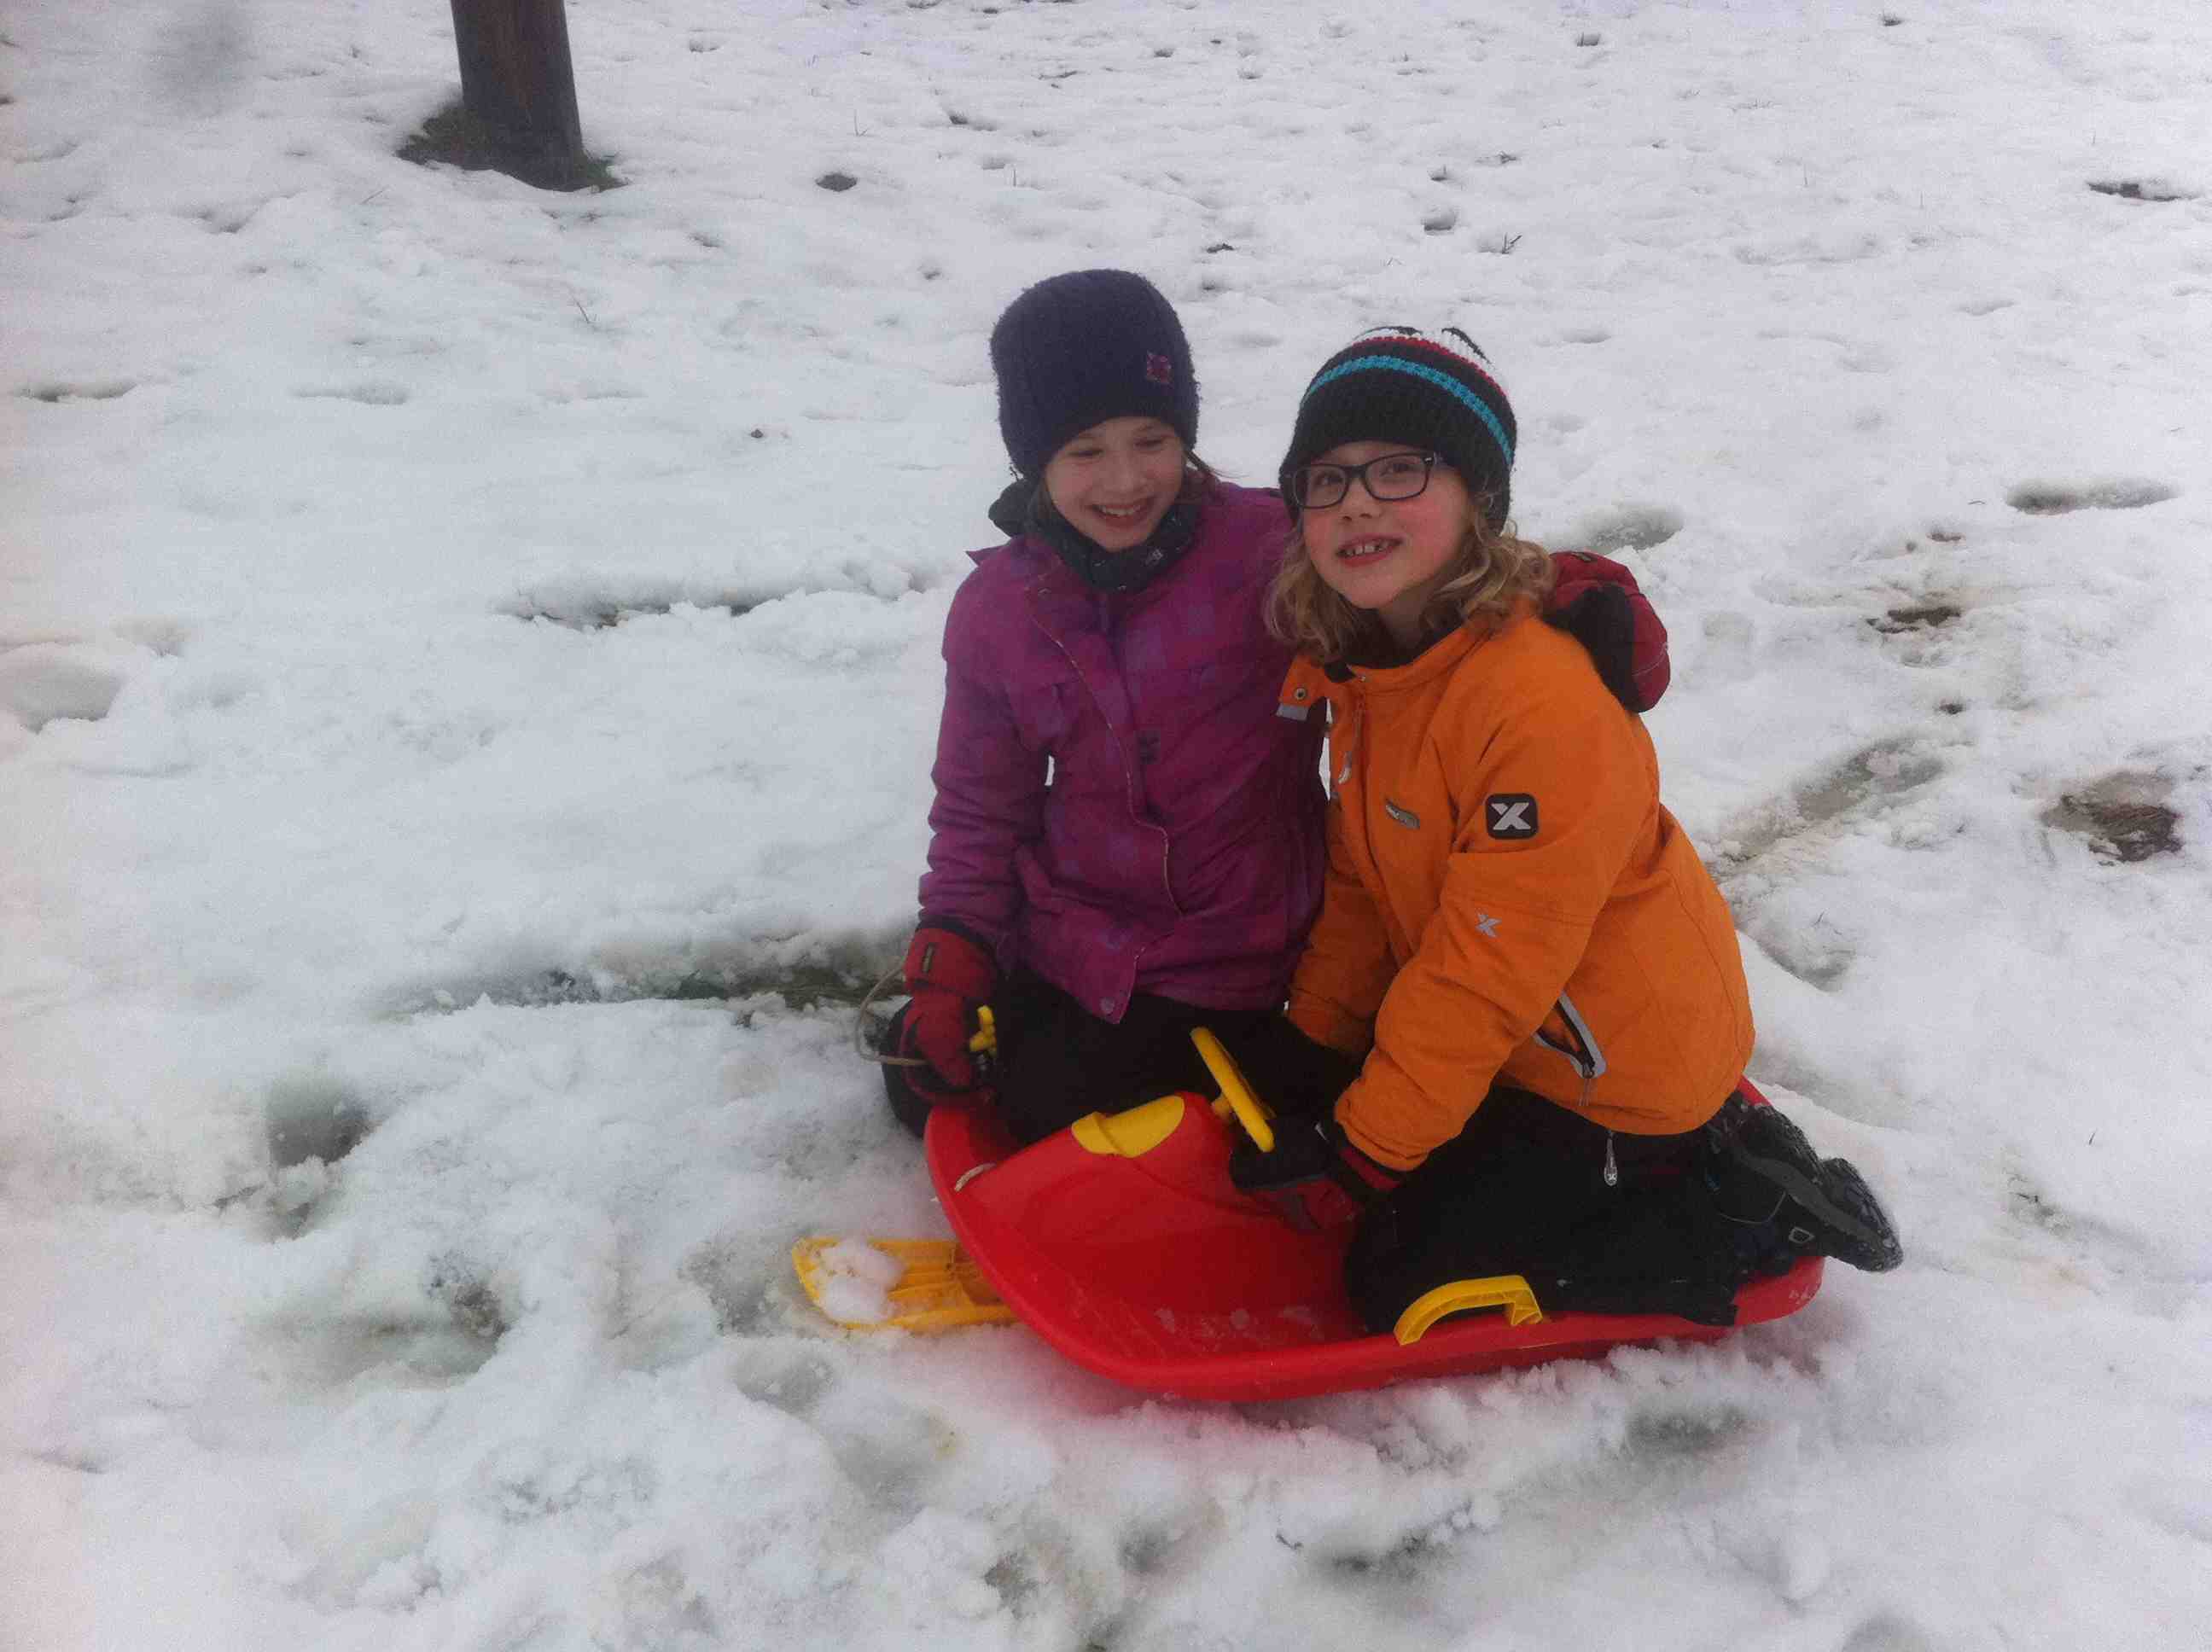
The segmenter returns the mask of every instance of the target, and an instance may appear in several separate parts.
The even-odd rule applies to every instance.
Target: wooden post
[[[483,127],[486,139],[512,163],[500,167],[528,182],[550,188],[573,188],[582,183],[586,166],[563,0],[451,0],[465,111]]]

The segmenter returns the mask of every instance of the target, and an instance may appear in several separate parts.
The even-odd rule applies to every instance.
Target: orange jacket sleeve
[[[1356,1058],[1365,1056],[1373,1042],[1375,1017],[1396,970],[1386,926],[1372,896],[1361,883],[1347,856],[1340,809],[1332,807],[1328,815],[1327,867],[1322,904],[1298,963],[1290,990],[1288,1012],[1291,1022],[1313,1040]]]

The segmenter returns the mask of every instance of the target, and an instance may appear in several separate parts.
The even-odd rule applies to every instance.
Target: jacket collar
[[[1440,675],[1448,674],[1489,637],[1462,624],[1430,642],[1409,659],[1392,664],[1350,663],[1349,675],[1372,693],[1394,693],[1426,684]]]
[[[1179,501],[1170,507],[1146,543],[1119,552],[1109,552],[1074,528],[1054,509],[1040,483],[1019,477],[1000,494],[988,512],[993,524],[1015,538],[1024,538],[1050,551],[1090,590],[1113,595],[1141,591],[1170,570],[1194,543],[1200,526],[1202,504]]]
[[[1410,659],[1391,665],[1342,662],[1323,665],[1304,657],[1295,661],[1285,680],[1281,702],[1285,708],[1347,696],[1356,683],[1361,692],[1390,694],[1425,684],[1451,671],[1490,637],[1462,625],[1437,638]],[[1284,715],[1297,715],[1295,709],[1285,709]]]

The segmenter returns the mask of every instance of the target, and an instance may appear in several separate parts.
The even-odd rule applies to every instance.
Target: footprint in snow
[[[313,1159],[334,1165],[348,1157],[374,1127],[364,1101],[340,1081],[319,1073],[304,1073],[281,1078],[272,1084],[264,1101],[264,1133],[271,1166],[282,1170]]]
[[[1836,1652],[1936,1652],[1936,1643],[1912,1620],[1899,1614],[1886,1612],[1875,1614],[1857,1625],[1838,1647]]]
[[[121,379],[98,379],[81,380],[41,380],[26,386],[18,392],[24,398],[52,405],[80,401],[105,401],[120,398],[137,388],[137,381]]]
[[[0,651],[0,711],[9,713],[33,734],[58,720],[100,720],[107,716],[126,679],[120,673],[86,660],[66,647],[50,644],[29,644]]]
[[[1735,1406],[1724,1405],[1712,1409],[1674,1409],[1642,1412],[1630,1418],[1624,1442],[1630,1453],[1656,1459],[1683,1459],[1705,1456],[1719,1451],[1750,1430],[1752,1418]]]
[[[2087,185],[2094,192],[2117,198],[2135,202],[2162,203],[2197,198],[2200,191],[2164,178],[2092,179]]]
[[[497,1339],[485,1337],[444,1305],[426,1303],[419,1314],[380,1313],[372,1316],[335,1315],[321,1306],[264,1320],[241,1345],[238,1359],[252,1375],[240,1381],[269,1382],[283,1392],[298,1388],[342,1389],[365,1380],[380,1389],[438,1389],[459,1384],[482,1368],[496,1351]]]
[[[1933,594],[1920,601],[1895,605],[1863,623],[1887,641],[1885,653],[1906,667],[1922,667],[1942,663],[1949,653],[1948,631],[1966,611],[1958,601]]]
[[[732,1357],[732,1381],[747,1397],[795,1417],[804,1417],[814,1409],[839,1382],[835,1367],[819,1353],[811,1351],[797,1352],[766,1341],[740,1342]]]
[[[1778,852],[1808,853],[1807,847],[1832,830],[1843,830],[1894,808],[1945,773],[1942,761],[1902,740],[1870,746],[1752,814],[1742,825],[1714,839],[1707,863],[1738,913],[1739,920],[1778,967],[1818,990],[1832,991],[1856,960],[1856,948],[1843,928],[1819,921],[1806,926],[1784,906],[1769,910],[1771,880],[1762,872],[1763,862]]]
[[[388,380],[365,380],[337,385],[295,386],[292,392],[296,398],[345,400],[368,406],[398,406],[409,401],[410,393],[404,386]]]
[[[527,623],[544,622],[576,631],[609,630],[641,617],[669,615],[681,606],[720,612],[730,618],[742,617],[763,604],[787,597],[811,594],[805,587],[763,585],[710,586],[695,580],[645,577],[607,579],[581,572],[539,579],[494,610]]]
[[[1570,537],[1569,543],[1607,556],[1624,550],[1649,550],[1675,537],[1685,525],[1681,513],[1669,507],[1653,505],[1625,505],[1583,519]]]
[[[2043,515],[2066,513],[2084,509],[2120,509],[2141,507],[2177,498],[2180,489],[2170,485],[2142,479],[2114,479],[2101,482],[2069,484],[2036,483],[2019,484],[2007,495],[2007,504],[2024,513]]]
[[[1936,757],[1914,750],[1910,741],[1877,743],[1850,756],[1841,766],[1799,789],[1795,797],[1797,816],[1807,828],[1826,824],[1871,805],[1892,804],[1936,780],[1943,773],[1943,764]]]

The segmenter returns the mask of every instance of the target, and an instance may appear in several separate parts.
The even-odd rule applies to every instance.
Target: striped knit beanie
[[[1188,449],[1195,445],[1199,399],[1188,346],[1174,309],[1153,285],[1136,274],[1115,270],[1088,270],[1055,276],[1027,288],[1001,313],[990,338],[991,356],[997,380],[1000,429],[1011,459],[1023,477],[1036,478],[1056,451],[1079,433],[1109,418],[1155,416],[1176,430]]]
[[[1364,440],[1392,441],[1437,453],[1474,493],[1488,494],[1490,524],[1502,529],[1507,518],[1517,423],[1506,396],[1479,347],[1456,326],[1430,331],[1393,325],[1370,330],[1329,358],[1310,382],[1301,400],[1290,446],[1279,471],[1287,505],[1291,472],[1340,444]]]

